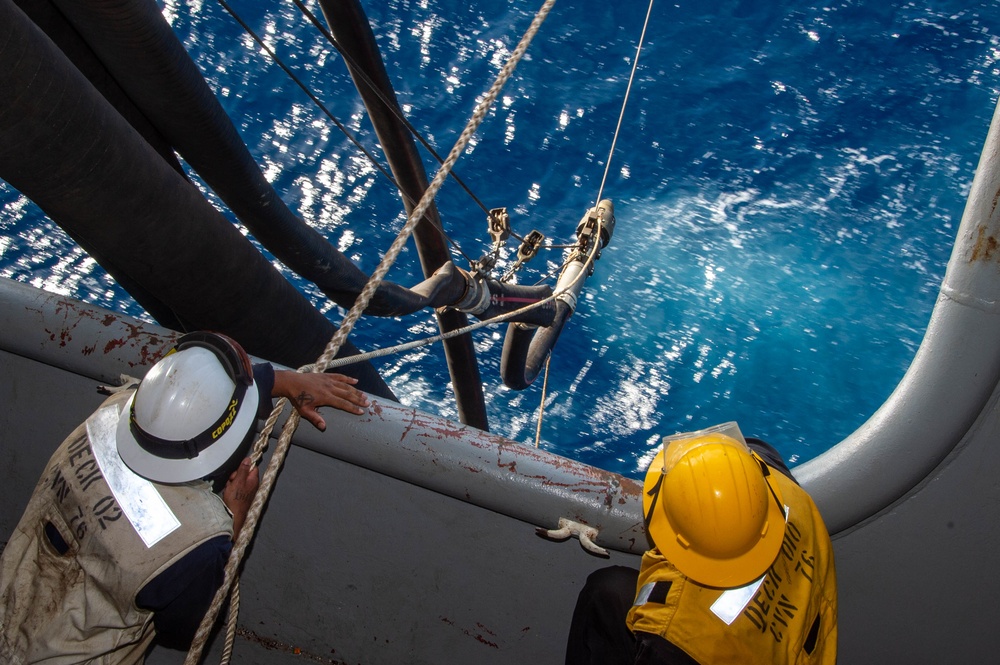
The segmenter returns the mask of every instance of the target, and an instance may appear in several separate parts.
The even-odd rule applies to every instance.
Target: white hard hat
[[[116,438],[118,451],[123,461],[137,474],[154,481],[166,483],[181,483],[209,476],[229,461],[255,425],[259,397],[248,356],[236,342],[221,334],[199,332],[182,336],[174,349],[152,367],[124,408],[119,418]]]

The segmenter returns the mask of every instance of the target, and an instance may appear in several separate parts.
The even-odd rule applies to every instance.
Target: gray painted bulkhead
[[[234,663],[281,663],[312,654],[318,663],[560,663],[575,596],[588,572],[609,563],[637,564],[642,545],[639,486],[633,481],[400,406],[378,402],[360,419],[331,412],[326,434],[300,427],[246,563],[242,581],[241,636],[237,638]],[[997,410],[1000,369],[1000,245],[1000,164],[1000,123],[995,116],[940,294],[923,343],[897,390],[864,426],[830,451],[794,470],[816,500],[834,535],[840,599],[840,660],[841,664],[994,662],[992,639],[1000,581],[992,566],[1000,541],[1000,415]],[[111,382],[120,371],[136,375],[170,343],[165,330],[5,280],[0,283],[0,360],[4,464],[0,469],[0,538],[7,539],[50,452],[100,401],[94,383]],[[554,528],[559,517],[571,517],[601,528],[599,544],[612,549],[609,561],[586,553],[575,541],[555,543],[535,535],[534,526]],[[150,663],[181,662],[182,655],[159,650]]]

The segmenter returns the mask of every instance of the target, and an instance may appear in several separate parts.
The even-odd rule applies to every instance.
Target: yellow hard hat
[[[684,575],[702,585],[729,588],[743,586],[763,575],[776,558],[783,539],[785,516],[780,491],[766,463],[747,447],[734,422],[705,430],[665,438],[663,447],[653,460],[645,477],[643,503],[647,531],[655,547]]]

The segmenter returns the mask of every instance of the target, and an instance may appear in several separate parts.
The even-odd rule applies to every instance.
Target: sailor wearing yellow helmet
[[[574,612],[566,658],[567,665],[612,665],[754,663],[828,664],[836,662],[837,598],[831,539],[811,497],[799,486],[775,449],[759,439],[745,440],[735,422],[666,438],[644,477],[643,511],[651,548],[643,554],[640,571],[619,566],[598,570],[589,577]]]

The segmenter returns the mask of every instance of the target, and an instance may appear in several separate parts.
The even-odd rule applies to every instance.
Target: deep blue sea
[[[551,359],[540,445],[544,449],[639,478],[661,436],[736,419],[745,434],[767,438],[795,465],[815,456],[849,435],[879,407],[902,377],[920,342],[938,291],[1000,86],[1000,3],[985,1],[844,0],[833,2],[778,0],[685,0],[655,4],[603,193],[616,203],[617,229]],[[647,8],[643,2],[560,0],[455,170],[485,205],[508,208],[516,233],[538,229],[554,242],[569,242],[584,211],[594,203],[603,176]],[[400,200],[390,184],[213,0],[166,1],[163,10],[216,91],[264,171],[288,204],[369,272],[373,270],[404,221]],[[365,4],[408,119],[445,155],[542,3],[492,0],[381,0]],[[136,304],[31,204],[5,184],[0,189],[0,275],[142,317]],[[377,153],[377,143],[341,59],[291,3],[233,0],[232,5],[368,148]],[[533,446],[543,378],[521,393],[504,388],[498,370],[505,324],[475,332],[492,431]],[[441,349],[430,345],[377,363],[404,403],[453,418],[456,413]],[[465,253],[475,259],[488,249],[485,216],[469,194],[450,181],[437,198],[444,224]],[[399,319],[364,319],[351,339],[365,351],[436,333],[430,311]],[[518,281],[532,284],[561,264],[559,250],[537,257]],[[388,278],[407,285],[421,281],[414,251],[406,251]],[[300,283],[335,323],[344,314]],[[500,265],[509,267],[517,247],[513,240]]]

